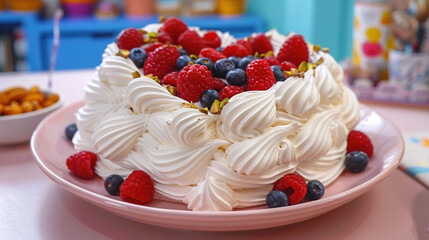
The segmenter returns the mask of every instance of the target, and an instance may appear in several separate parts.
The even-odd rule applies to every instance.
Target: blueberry
[[[317,200],[321,198],[324,194],[325,188],[324,190],[324,186],[320,181],[316,180],[312,180],[307,183],[307,196],[309,200]]]
[[[237,68],[229,71],[226,76],[226,81],[227,79],[228,84],[233,85],[241,86],[245,84],[246,82],[246,72],[243,70],[239,68]]]
[[[247,56],[243,58],[238,62],[238,66],[236,67],[243,69],[245,72],[246,70],[246,69],[249,63],[253,61],[254,60],[259,59],[253,56]]]
[[[272,72],[273,71],[276,81],[277,82],[281,81],[285,81],[286,77],[285,79],[284,71],[280,66],[276,65],[272,65],[271,68]]]
[[[178,48],[178,51],[180,55],[189,55],[189,54],[186,50],[182,48]]]
[[[216,49],[217,51],[222,53],[224,48],[221,47],[217,47]]]
[[[145,50],[144,50],[140,48],[133,48],[130,52],[129,58],[133,61],[137,68],[141,68],[143,67],[144,63],[148,56]]]
[[[216,60],[215,66],[215,70],[216,76],[221,78],[225,78],[227,73],[231,70],[235,68],[235,64],[231,61],[227,59],[221,59],[217,61]]]
[[[206,107],[210,108],[215,99],[219,100],[220,102],[220,96],[219,92],[214,89],[210,89],[205,91],[204,91],[200,97],[200,103],[203,108]]]
[[[77,130],[77,125],[75,123],[71,123],[73,124],[69,124],[66,128],[65,130],[65,134],[67,138],[67,139],[72,140]]]
[[[195,62],[195,64],[205,65],[208,69],[209,71],[214,72],[215,67],[213,62],[210,59],[204,57],[197,59]]]
[[[191,60],[190,56],[186,55],[182,55],[177,59],[176,64],[176,69],[180,71],[182,69],[186,66],[191,62],[192,62],[192,58]]]
[[[288,198],[286,194],[282,191],[278,190],[274,190],[267,194],[266,199],[266,203],[269,208],[273,208],[286,206],[290,205],[288,203]]]
[[[365,170],[369,160],[367,154],[361,151],[353,151],[355,152],[351,152],[346,155],[345,165],[350,171],[354,173],[358,173],[363,171]]]
[[[123,178],[119,175],[115,174],[111,175],[110,175],[105,179],[104,184],[105,190],[111,195],[119,195],[120,190],[119,192],[120,187],[123,182]]]
[[[238,66],[238,64],[241,58],[235,56],[231,56],[227,58],[234,63],[237,68]]]

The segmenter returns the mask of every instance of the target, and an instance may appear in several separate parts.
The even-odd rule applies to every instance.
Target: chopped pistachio
[[[191,53],[190,58],[195,61],[196,60],[198,59],[198,56],[193,54],[192,55]]]
[[[329,48],[326,48],[326,47],[322,49],[323,52],[328,53],[330,52]]]
[[[207,107],[203,108],[199,108],[199,110],[201,113],[208,114],[209,111]]]
[[[316,64],[312,63],[307,63],[307,68],[310,69],[314,69],[318,66]]]
[[[307,64],[308,63],[304,61],[302,62],[301,62],[298,68],[298,71],[301,72],[306,72],[308,69]]]
[[[220,108],[222,108],[229,102],[229,98],[224,98],[220,103]]]
[[[134,79],[139,78],[141,75],[138,71],[136,71],[132,73],[133,80]]]
[[[177,96],[177,88],[171,85],[168,85],[166,88],[172,95]]]
[[[149,38],[157,38],[157,33],[155,32],[149,32],[148,34]]]
[[[220,104],[219,100],[215,99],[211,106],[210,111],[211,113],[215,114],[220,112],[221,110]]]
[[[191,101],[192,102],[183,103],[183,107],[186,108],[191,108],[198,109],[198,107]]]
[[[325,61],[323,60],[325,59],[321,58],[317,60],[316,64],[319,65],[323,63]]]
[[[124,58],[128,58],[130,54],[130,51],[125,49],[120,49],[118,53],[115,55],[120,56]]]
[[[299,76],[300,74],[298,70],[294,68],[291,68],[291,75],[294,76]]]
[[[313,48],[314,51],[317,52],[321,49],[321,46],[319,45],[314,45]]]
[[[159,19],[159,23],[164,23],[166,21],[166,17],[164,15],[160,15]]]

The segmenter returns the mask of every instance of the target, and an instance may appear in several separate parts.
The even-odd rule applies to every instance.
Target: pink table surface
[[[131,221],[112,214],[85,201],[64,190],[48,179],[36,165],[28,144],[8,146],[0,146],[0,239],[141,239],[287,239],[425,239],[429,239],[429,190],[398,169],[371,190],[355,200],[324,215],[302,222],[286,226],[261,230],[237,232],[196,232],[162,228]],[[429,130],[429,109],[368,103],[366,104],[395,124],[402,132]],[[64,94],[65,106],[83,98],[83,87],[93,74],[93,70],[58,72],[54,74],[54,88]],[[36,84],[43,86],[47,77],[45,73],[29,74],[0,74],[0,90],[12,85],[22,85],[29,86]]]

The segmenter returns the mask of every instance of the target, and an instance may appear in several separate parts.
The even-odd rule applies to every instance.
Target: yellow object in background
[[[218,0],[218,13],[221,15],[240,15],[244,13],[245,9],[245,0]]]

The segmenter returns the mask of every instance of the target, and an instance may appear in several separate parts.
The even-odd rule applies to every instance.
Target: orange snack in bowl
[[[0,104],[0,115],[2,115],[3,109],[4,108],[3,104]]]
[[[21,107],[23,111],[24,112],[30,112],[34,110],[34,107],[32,103],[28,101],[25,101],[21,103]]]
[[[45,97],[42,93],[41,93],[35,92],[37,93],[30,93],[25,95],[21,100],[24,101],[33,101],[33,100],[38,102],[40,103],[44,102],[46,98]]]
[[[54,104],[55,102],[51,100],[47,100],[43,102],[42,105],[44,108],[47,107],[48,107]]]
[[[0,104],[4,105],[8,105],[10,102],[10,98],[4,93],[0,93]]]
[[[40,90],[38,86],[34,86],[30,88],[29,87],[28,93],[40,93]]]
[[[19,114],[23,113],[23,111],[19,103],[13,100],[11,104],[4,107],[3,110],[3,114],[6,115],[12,115]]]
[[[54,102],[54,103],[58,101],[59,99],[59,95],[55,94],[50,94],[47,99],[48,100],[50,100]]]
[[[13,89],[7,93],[6,93],[12,102],[13,101],[20,100],[22,98],[27,94],[27,91],[23,88],[15,88]]]

